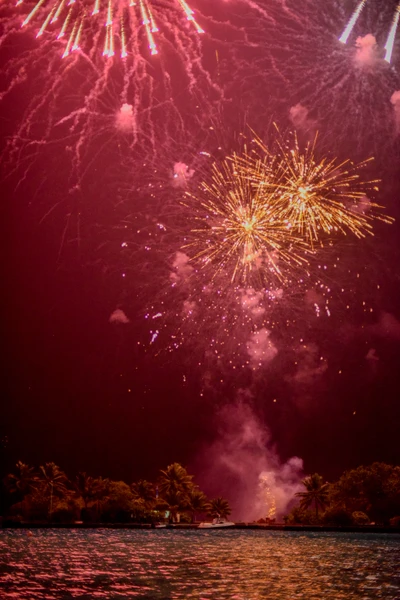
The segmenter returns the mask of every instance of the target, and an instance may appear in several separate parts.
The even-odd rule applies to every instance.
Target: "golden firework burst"
[[[213,270],[212,279],[222,274],[235,284],[268,287],[276,277],[282,284],[288,284],[308,270],[309,262],[324,245],[332,246],[338,237],[351,234],[359,239],[373,233],[373,222],[377,219],[389,224],[394,220],[380,212],[381,207],[369,198],[378,190],[376,180],[364,180],[360,174],[369,161],[355,165],[349,160],[340,162],[335,158],[316,158],[316,138],[302,149],[296,136],[291,143],[284,141],[278,133],[271,150],[255,135],[250,149],[245,145],[242,152],[231,155],[221,162],[212,164],[211,175],[200,183],[196,192],[186,192],[184,203],[195,220],[190,233],[190,240],[183,248],[189,253],[192,264]]]
[[[364,180],[361,176],[362,170],[366,168],[371,159],[355,165],[349,159],[341,162],[334,158],[316,158],[316,148],[317,136],[301,150],[296,134],[291,145],[283,141],[278,134],[276,141],[276,149],[273,154],[257,136],[254,140],[259,152],[245,153],[240,158],[240,165],[254,185],[255,189],[262,190],[269,198],[273,195],[276,219],[284,222],[312,248],[317,244],[322,245],[326,239],[331,239],[336,235],[352,234],[359,238],[373,234],[373,220],[380,220],[386,223],[392,223],[393,219],[380,212],[381,206],[372,201],[369,196],[378,191],[378,180]]]
[[[196,226],[191,230],[192,238],[189,244],[184,247],[191,249],[192,261],[199,264],[203,267],[210,266],[214,267],[214,274],[230,272],[230,282],[245,283],[254,278],[264,281],[273,277],[283,280],[287,279],[287,270],[294,266],[306,265],[305,254],[306,246],[299,236],[295,236],[288,225],[277,214],[274,199],[265,194],[265,186],[261,183],[257,186],[242,169],[240,163],[234,156],[219,165],[215,163],[212,167],[211,182],[201,182],[197,194],[186,192],[186,198],[190,199],[190,208],[196,212]]]

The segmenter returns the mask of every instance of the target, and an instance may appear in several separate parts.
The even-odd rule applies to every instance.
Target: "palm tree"
[[[156,498],[154,487],[152,483],[146,480],[139,480],[138,482],[131,484],[131,489],[134,495],[136,500],[142,500],[147,510],[151,510],[154,506]]]
[[[161,470],[161,474],[158,487],[161,496],[168,504],[171,520],[174,521],[179,520],[179,513],[187,509],[188,501],[188,495],[194,486],[192,481],[193,477],[187,473],[186,469],[178,463],[174,463],[169,465],[166,470]]]
[[[164,495],[168,493],[182,492],[187,493],[192,489],[193,485],[192,481],[193,477],[187,473],[186,469],[178,463],[174,463],[169,465],[166,470],[161,470],[161,475],[159,483],[159,489],[161,494]]]
[[[49,503],[49,517],[51,518],[53,503],[53,496],[61,497],[66,496],[68,479],[65,473],[53,462],[47,463],[43,466],[40,466],[39,473],[39,479],[44,495],[49,495],[50,498]]]
[[[23,497],[35,490],[38,484],[38,477],[33,467],[27,465],[21,461],[18,461],[16,465],[17,470],[17,474],[10,474],[6,477],[5,484],[10,493],[17,493]]]
[[[180,513],[185,511],[188,506],[188,497],[186,493],[182,491],[178,490],[172,490],[165,493],[163,497],[167,503],[170,514],[170,522],[180,522]]]
[[[187,499],[187,509],[191,512],[192,518],[192,523],[194,523],[196,518],[196,513],[204,513],[208,512],[209,507],[209,503],[207,498],[205,494],[200,490],[194,487],[188,494]]]
[[[96,506],[96,516],[99,520],[100,510],[100,502],[108,500],[109,496],[110,484],[110,480],[106,478],[104,480],[101,476],[93,479],[93,499]]]
[[[88,508],[89,502],[94,501],[97,497],[99,490],[99,484],[98,480],[86,474],[86,472],[79,472],[75,479],[73,486],[77,494],[83,501],[85,510],[89,509]]]
[[[319,508],[324,509],[328,501],[329,488],[329,484],[324,482],[323,477],[316,473],[306,478],[302,482],[306,489],[306,492],[297,492],[296,495],[301,498],[300,507],[303,509],[307,509],[314,504],[316,513],[316,517],[318,521],[318,512]]]
[[[208,514],[214,518],[216,517],[227,518],[231,513],[231,509],[227,500],[220,497],[218,497],[210,501],[208,508]]]

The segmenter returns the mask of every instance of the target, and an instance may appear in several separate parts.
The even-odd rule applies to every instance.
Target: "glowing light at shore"
[[[400,1],[396,8],[392,24],[385,46],[385,59],[389,64],[391,61],[394,43],[398,26],[400,15]]]
[[[348,23],[345,29],[339,39],[342,43],[346,43],[365,5],[367,0],[361,0],[352,14]]]

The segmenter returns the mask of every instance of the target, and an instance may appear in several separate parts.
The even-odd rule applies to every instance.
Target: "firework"
[[[250,151],[245,147],[243,152],[229,156],[220,164],[213,163],[209,180],[201,182],[196,193],[186,192],[189,209],[196,214],[196,223],[191,229],[191,241],[182,249],[190,254],[192,263],[213,272],[212,278],[227,274],[231,283],[240,284],[264,286],[277,276],[281,283],[293,278],[293,271],[305,270],[316,249],[340,236],[352,234],[358,238],[373,234],[373,222],[377,219],[390,224],[391,218],[378,212],[380,206],[370,200],[366,194],[378,190],[376,180],[364,181],[359,174],[366,164],[354,165],[349,161],[316,157],[316,138],[302,150],[295,135],[292,144],[282,141],[279,132],[271,151],[257,136],[253,141],[255,147]]]
[[[355,305],[368,314],[375,309],[370,301],[372,261],[367,259],[368,253],[379,243],[371,238],[360,241],[356,235],[318,231],[318,243],[309,241],[306,228],[288,226],[282,217],[282,196],[287,194],[287,158],[283,157],[279,147],[288,149],[280,137],[267,146],[256,138],[243,144],[239,152],[205,167],[209,159],[202,159],[202,171],[192,162],[193,169],[182,163],[172,166],[170,185],[152,186],[150,196],[144,184],[141,191],[152,200],[158,219],[151,222],[135,210],[132,214],[131,239],[124,223],[121,250],[125,255],[125,265],[120,280],[129,288],[130,270],[140,269],[140,293],[134,283],[135,304],[143,293],[145,307],[139,322],[145,322],[140,344],[142,351],[162,357],[178,351],[183,364],[188,356],[200,367],[222,376],[226,368],[242,373],[268,367],[283,348],[302,346],[304,339],[309,340],[311,330],[318,332],[329,320],[337,324]],[[368,291],[359,293],[360,278],[365,279]],[[185,174],[177,186],[173,173]],[[322,359],[315,366],[316,373],[325,368]],[[363,210],[371,210],[367,202]],[[357,187],[358,179],[350,184]]]
[[[262,197],[263,193],[274,208],[274,218],[286,225],[294,235],[299,236],[314,249],[316,243],[323,245],[324,241],[338,235],[352,234],[359,238],[373,234],[373,220],[379,220],[388,223],[392,222],[391,218],[378,212],[382,208],[370,200],[367,195],[378,191],[377,180],[364,181],[360,174],[367,167],[369,160],[356,165],[347,160],[341,162],[334,158],[317,158],[316,153],[317,136],[301,150],[296,134],[291,143],[285,142],[281,139],[278,132],[274,154],[256,137],[254,141],[262,155],[255,158],[254,153],[241,157],[240,163],[242,168]]]
[[[179,139],[191,124],[196,128],[200,115],[203,120],[215,111],[222,93],[201,61],[202,49],[201,30],[189,5],[182,0],[166,0],[162,4],[148,0],[141,0],[135,3],[130,0],[55,0],[41,0],[36,3],[24,0],[14,7],[9,0],[0,5],[2,84],[0,90],[0,101],[6,104],[14,95],[19,98],[1,154],[1,161],[8,171],[19,172],[22,160],[25,168],[24,175],[35,169],[36,160],[45,155],[47,145],[51,143],[53,156],[58,141],[60,159],[69,171],[72,182],[80,187],[89,162],[94,164],[100,155],[114,166],[116,153],[124,160],[128,158],[145,162],[164,151],[171,138]],[[193,110],[193,96],[197,105]]]
[[[400,1],[395,10],[392,23],[387,39],[384,49],[385,49],[385,60],[389,63],[391,62],[393,47],[398,25],[400,13]],[[359,17],[365,6],[367,0],[361,0],[358,4],[347,24],[345,29],[339,39],[343,43],[347,43],[348,39],[352,32],[357,22]]]
[[[159,31],[150,2],[146,0],[128,0],[124,2],[113,0],[66,0],[57,0],[53,3],[43,0],[38,0],[22,23],[23,28],[29,24],[38,24],[39,28],[36,37],[51,33],[63,45],[62,58],[67,57],[71,52],[80,50],[83,43],[87,45],[94,44],[102,46],[102,55],[110,58],[114,56],[116,47],[119,47],[120,58],[126,58],[131,47],[130,41],[135,31],[142,28],[145,33],[151,55],[158,53],[154,35]],[[182,17],[191,22],[198,34],[204,32],[195,20],[193,11],[184,0],[176,0],[176,10],[180,11]],[[18,0],[17,6],[24,4],[24,0]],[[98,33],[93,37],[93,28],[97,29]]]
[[[192,254],[192,262],[203,268],[211,269],[213,273],[212,278],[218,275],[228,276],[231,283],[248,285],[254,280],[258,280],[261,285],[275,276],[281,281],[287,280],[287,270],[304,264],[306,260],[301,252],[302,240],[294,235],[289,224],[282,219],[276,209],[275,196],[265,194],[264,182],[260,181],[257,186],[249,177],[247,171],[243,169],[239,159],[234,156],[218,165],[214,164],[212,168],[211,181],[200,183],[198,194],[186,193],[190,209],[197,212],[196,223],[191,232],[192,241],[182,249]]]

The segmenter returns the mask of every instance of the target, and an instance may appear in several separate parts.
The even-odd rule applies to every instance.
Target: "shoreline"
[[[371,526],[343,526],[287,525],[281,524],[271,525],[252,523],[245,523],[239,522],[234,525],[225,529],[234,530],[255,530],[272,531],[295,532],[317,532],[370,533],[381,533],[400,534],[400,527],[369,525]],[[38,522],[36,523],[3,521],[0,531],[6,529],[136,529],[157,530],[152,524],[130,523],[56,523]],[[197,530],[199,523],[193,524],[169,524],[162,530]],[[210,531],[210,529],[206,529],[203,531]]]

